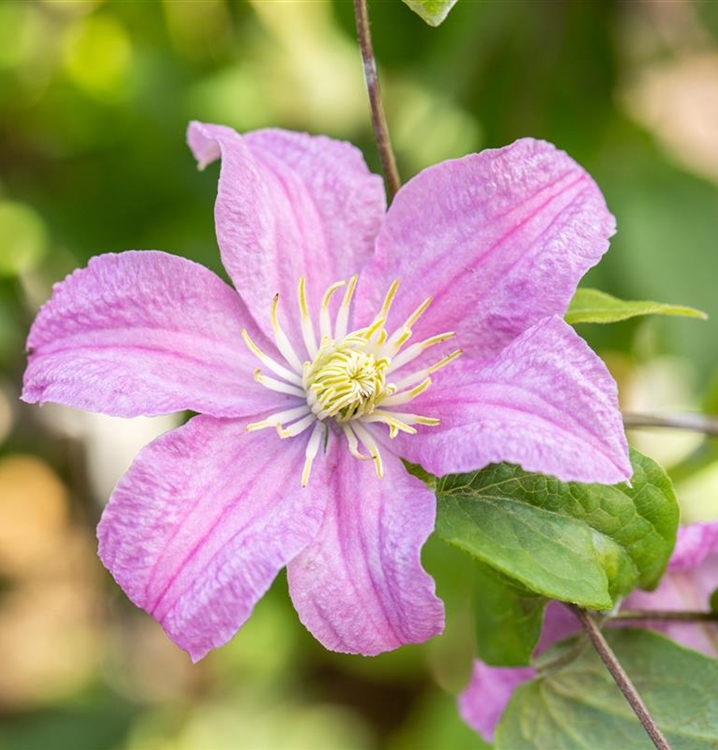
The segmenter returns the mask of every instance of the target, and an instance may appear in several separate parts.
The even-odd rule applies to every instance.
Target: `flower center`
[[[453,332],[442,333],[403,348],[412,334],[412,328],[433,300],[429,297],[410,315],[406,322],[390,335],[385,327],[389,311],[398,287],[398,281],[392,282],[381,308],[369,326],[347,333],[350,305],[358,279],[355,275],[347,282],[338,282],[330,286],[324,295],[319,313],[319,343],[308,308],[304,277],[299,282],[299,308],[303,348],[290,341],[278,320],[279,295],[274,296],[271,313],[275,342],[284,364],[267,355],[251,339],[246,330],[241,331],[244,341],[265,367],[278,377],[264,375],[259,367],[254,373],[255,379],[266,388],[298,398],[296,406],[276,413],[261,421],[248,425],[248,431],[274,427],[282,438],[294,437],[311,428],[301,486],[306,486],[313,461],[328,428],[326,420],[332,420],[345,435],[350,453],[361,460],[373,460],[378,477],[384,475],[379,447],[374,436],[375,424],[385,424],[392,439],[401,432],[412,434],[417,432],[415,425],[433,426],[439,424],[439,419],[404,411],[401,407],[414,399],[432,385],[431,375],[461,355],[461,350],[454,351],[430,366],[412,370],[410,366],[426,349],[455,336]],[[329,305],[335,293],[345,286],[345,292],[333,323]]]
[[[378,358],[366,349],[371,343],[363,334],[357,333],[346,338],[340,343],[330,340],[323,343],[311,364],[304,370],[303,383],[307,396],[308,405],[320,421],[332,416],[339,424],[374,412],[376,405],[385,396],[394,392],[396,387],[386,384],[386,373],[392,361],[386,357]]]

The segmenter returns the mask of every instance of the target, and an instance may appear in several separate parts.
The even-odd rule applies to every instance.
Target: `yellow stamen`
[[[392,282],[376,315],[368,326],[347,333],[351,302],[357,286],[357,275],[346,281],[337,282],[328,287],[322,298],[318,316],[320,340],[318,345],[308,305],[306,279],[301,276],[298,286],[298,302],[302,337],[308,359],[303,359],[304,352],[294,348],[279,321],[279,294],[273,298],[270,313],[276,346],[286,366],[261,350],[243,328],[241,337],[264,366],[278,377],[269,377],[257,369],[254,373],[255,380],[267,388],[298,399],[294,407],[288,398],[289,407],[247,426],[249,432],[274,427],[282,439],[294,437],[310,429],[301,478],[302,486],[307,486],[313,463],[319,451],[322,435],[328,437],[329,426],[323,423],[331,419],[341,428],[351,455],[361,460],[372,460],[378,478],[383,477],[384,469],[374,424],[386,425],[391,439],[401,434],[416,434],[418,425],[431,426],[439,424],[438,418],[396,411],[395,407],[412,402],[432,385],[431,375],[460,356],[461,349],[450,353],[431,365],[393,381],[391,375],[417,358],[427,349],[454,336],[453,332],[440,333],[401,350],[412,334],[412,328],[431,304],[432,298],[428,296],[390,337],[387,331],[386,322],[400,282]],[[346,287],[332,327],[330,305],[333,297],[341,287]]]
[[[309,313],[306,295],[306,279],[302,276],[299,281],[299,304],[301,319],[300,321],[303,338],[308,354],[312,357],[316,356],[317,350],[317,345],[313,325]]]
[[[303,390],[295,386],[289,384],[261,374],[261,370],[258,368],[254,370],[253,374],[255,381],[267,388],[278,392],[301,397],[305,395]]]
[[[283,438],[293,437],[303,432],[317,422],[316,416],[311,413],[288,427],[284,428],[281,424],[277,424],[277,431],[280,437]]]
[[[408,403],[429,388],[432,382],[430,378],[427,378],[418,385],[407,391],[399,392],[382,400],[382,406],[393,406]]]
[[[361,453],[358,448],[358,439],[353,431],[350,423],[346,423],[341,426],[347,439],[348,448],[351,455],[361,460],[370,460],[372,456],[368,456]]]
[[[400,328],[395,331],[389,339],[388,346],[390,347],[392,356],[397,353],[406,342],[412,336],[412,328],[428,308],[434,299],[431,296],[425,299],[418,308],[414,311]]]
[[[332,339],[332,331],[329,310],[329,305],[332,297],[336,291],[346,285],[346,282],[342,281],[333,284],[329,287],[323,297],[320,310],[320,333],[324,344],[324,339]]]
[[[301,386],[302,382],[301,378],[295,373],[284,367],[263,352],[251,339],[246,329],[241,329],[241,335],[245,343],[248,347],[266,367],[284,379],[291,383]]]
[[[452,338],[456,335],[454,332],[446,332],[428,338],[412,345],[392,359],[392,369],[398,369],[412,361],[427,349],[435,345]]]
[[[375,441],[369,432],[362,426],[358,423],[354,423],[352,427],[355,433],[369,452],[374,463],[376,473],[378,478],[383,478],[383,464],[380,453]]]
[[[313,462],[317,454],[321,440],[322,428],[321,424],[317,422],[307,445],[305,453],[305,461],[302,473],[301,482],[301,487],[307,487]]]
[[[335,335],[337,340],[343,339],[347,333],[347,328],[350,305],[356,288],[358,277],[355,275],[350,278],[341,304],[337,316],[335,328]]]
[[[307,404],[303,404],[302,406],[276,413],[264,420],[247,425],[247,431],[255,431],[271,427],[275,427],[283,423],[293,421],[306,415],[311,411]]]
[[[380,319],[386,320],[397,291],[399,283],[399,280],[394,280],[390,286],[385,297],[383,304],[377,316],[377,319],[382,318]]]
[[[289,341],[278,320],[278,313],[279,293],[274,295],[271,308],[271,320],[277,346],[280,352],[288,363],[292,366],[294,370],[301,369],[302,363]]]

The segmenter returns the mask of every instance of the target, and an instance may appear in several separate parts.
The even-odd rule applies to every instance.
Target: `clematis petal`
[[[696,523],[679,527],[676,545],[669,563],[669,570],[674,571],[697,569],[706,558],[712,555],[718,555],[718,521],[704,523]],[[718,577],[714,583],[714,588],[718,586]]]
[[[422,642],[443,630],[443,604],[434,594],[434,582],[421,566],[420,549],[433,529],[435,517],[435,499],[424,484],[407,473],[399,459],[390,453],[384,453],[384,478],[377,479],[372,461],[360,461],[350,455],[342,441],[335,441],[332,448],[335,464],[329,480],[330,497],[321,529],[311,545],[288,565],[288,575],[290,594],[301,621],[326,648],[342,652],[374,655],[410,643]]]
[[[487,742],[492,744],[496,727],[516,688],[536,676],[536,670],[530,667],[521,668],[507,667],[491,667],[476,659],[469,686],[458,696],[458,705],[461,718]]]
[[[243,137],[229,128],[192,122],[188,131],[188,142],[201,167],[220,157],[222,162],[215,213],[217,234],[223,262],[236,287],[260,326],[271,336],[267,313],[274,295],[290,301],[295,312],[297,285],[300,276],[306,276],[309,305],[316,311],[328,286],[359,271],[373,252],[374,241],[384,215],[385,197],[381,178],[369,172],[360,152],[350,144],[323,137],[278,130],[259,131]],[[285,325],[299,341],[298,315],[287,316]]]
[[[668,566],[668,571],[654,592],[635,590],[623,602],[621,609],[667,610],[703,610],[718,581],[718,522],[693,524],[679,528],[677,544]],[[498,668],[489,666],[476,660],[470,683],[458,699],[459,711],[463,720],[488,742],[492,742],[495,729],[516,687],[537,675],[533,668]],[[718,637],[713,623],[706,624],[640,620],[641,625],[661,632],[685,646],[702,652],[709,656],[715,656],[718,649]],[[534,656],[538,655],[560,641],[582,631],[578,621],[567,608],[557,601],[550,601],[546,608],[541,637]]]
[[[666,574],[654,592],[634,591],[625,600],[624,607],[628,609],[669,610],[708,610],[710,594],[718,587],[718,522],[690,524],[679,528],[677,543]],[[685,646],[714,657],[718,651],[718,634],[714,623],[683,623],[658,620],[660,621],[641,621],[645,626],[663,633]]]
[[[497,353],[507,343],[546,316],[563,315],[581,277],[605,252],[616,225],[595,182],[568,155],[545,142],[524,138],[505,148],[485,151],[425,169],[400,190],[390,208],[378,238],[376,256],[368,266],[358,293],[364,304],[361,312],[367,319],[392,279],[400,279],[405,293],[397,295],[392,312],[400,324],[426,296],[433,295],[435,300],[416,327],[417,339],[438,331],[453,330],[468,357],[487,358]]]
[[[211,271],[188,260],[157,251],[133,251],[95,257],[85,269],[78,270],[55,286],[51,299],[40,310],[28,337],[29,359],[22,398],[29,402],[52,401],[75,407],[123,417],[161,414],[187,409],[223,416],[255,414],[282,402],[253,381],[252,374],[256,361],[240,340],[242,326],[254,327],[238,295]]]
[[[515,689],[525,682],[536,677],[537,673],[533,667],[492,667],[476,659],[469,685],[458,697],[459,712],[463,720],[485,739],[489,743],[493,742],[494,732],[505,709],[509,703]],[[576,617],[563,605],[556,601],[550,601],[546,607],[540,641],[534,653],[536,656],[562,640],[582,630]]]
[[[403,457],[438,475],[477,470],[491,463],[505,461],[519,464],[528,471],[552,474],[565,481],[612,483],[628,480],[632,472],[628,456],[627,444],[618,407],[616,386],[604,364],[562,319],[555,317],[543,321],[512,342],[496,359],[477,370],[469,359],[446,369],[436,384],[412,403],[417,413],[441,419],[440,426],[421,430],[418,435],[397,437],[395,450]]]
[[[254,606],[284,565],[311,542],[319,527],[326,502],[321,461],[314,468],[315,481],[309,489],[300,486],[306,440],[297,438],[280,443],[274,431],[246,432],[246,420],[220,420],[200,415],[184,426],[161,437],[144,449],[115,489],[98,528],[100,558],[132,601],[147,611],[160,623],[170,637],[195,660],[228,641],[250,615]]]
[[[541,635],[534,654],[535,657],[547,650],[560,641],[582,631],[580,623],[576,616],[563,603],[554,600],[548,602],[545,610]]]

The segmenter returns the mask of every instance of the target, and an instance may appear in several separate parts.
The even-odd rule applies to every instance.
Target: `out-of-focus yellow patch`
[[[48,246],[48,233],[42,217],[30,206],[23,203],[11,201],[0,201],[0,249],[0,276],[15,276],[32,269],[38,265],[44,257]]]
[[[94,553],[94,542],[85,529],[75,527],[70,523],[69,492],[51,467],[39,458],[28,455],[10,455],[0,460],[0,576],[3,582],[0,600],[0,708],[25,708],[55,700],[76,690],[87,683],[97,667],[101,646],[98,616],[98,563]]]
[[[129,76],[132,64],[132,47],[130,39],[124,27],[112,17],[90,16],[70,25],[64,40],[64,67],[70,78],[85,91],[97,98],[114,103],[121,102],[128,92]]]
[[[43,565],[56,550],[58,540],[66,530],[69,514],[67,490],[52,469],[39,458],[28,455],[11,455],[0,460],[0,572],[13,576],[26,574]]]
[[[210,59],[230,44],[232,39],[231,28],[231,19],[225,0],[202,0],[202,2],[178,2],[174,0],[163,0],[163,8],[169,33],[175,48],[186,57],[199,60]]]
[[[92,587],[75,580],[49,577],[45,580],[38,579],[12,590],[0,599],[0,657],[3,666],[0,672],[0,708],[24,708],[54,700],[73,692],[87,683],[97,666],[101,643],[99,628],[93,617],[97,607]]]

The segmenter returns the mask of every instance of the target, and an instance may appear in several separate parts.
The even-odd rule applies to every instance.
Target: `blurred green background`
[[[479,741],[458,719],[453,696],[467,677],[473,651],[467,561],[431,540],[424,557],[448,606],[448,633],[434,642],[370,660],[325,653],[296,621],[281,577],[235,641],[194,667],[150,619],[130,605],[95,558],[94,525],[113,484],[142,445],[177,422],[172,418],[120,421],[46,405],[42,410],[19,403],[27,328],[55,282],[97,253],[152,247],[194,258],[221,273],[212,220],[217,170],[199,174],[183,140],[189,119],[219,122],[244,130],[270,125],[319,132],[356,142],[378,170],[349,0],[296,2],[3,0],[0,4],[0,749],[36,750],[394,749],[479,747]],[[592,172],[617,217],[619,230],[611,251],[586,282],[623,297],[690,304],[710,313],[710,322],[650,319],[581,331],[606,359],[620,383],[624,408],[652,412],[717,411],[718,229],[718,2],[622,2],[460,1],[442,27],[430,30],[398,0],[373,1],[371,10],[388,116],[404,180],[434,162],[529,135],[553,140]],[[676,478],[686,521],[718,516],[718,456],[715,445],[692,434],[632,434],[637,446],[665,463]]]

